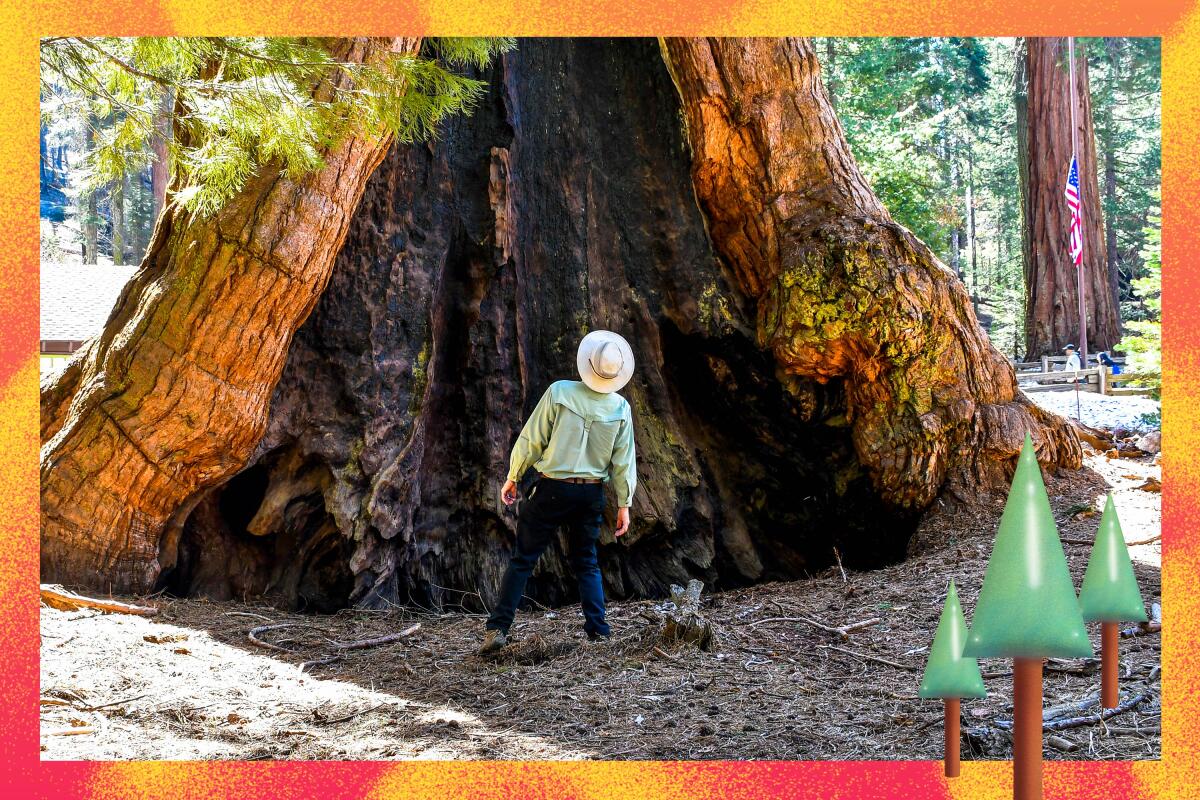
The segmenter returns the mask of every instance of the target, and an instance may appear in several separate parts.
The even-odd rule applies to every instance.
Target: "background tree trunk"
[[[103,334],[89,346],[85,363],[63,372],[64,386],[42,393],[53,434],[41,451],[41,559],[43,580],[141,592],[153,587],[160,573],[159,548],[165,533],[172,553],[178,530],[166,530],[172,514],[195,503],[198,492],[220,483],[243,466],[265,430],[269,398],[283,367],[291,337],[309,313],[323,289],[366,181],[387,150],[387,140],[352,136],[325,154],[326,168],[293,181],[276,169],[266,169],[216,215],[202,220],[173,210],[159,225],[143,266],[119,298]],[[370,59],[387,50],[415,53],[419,39],[340,39],[336,56],[349,62]]]
[[[156,221],[165,202],[166,192],[169,181],[169,158],[168,143],[171,136],[172,126],[171,122],[174,99],[170,90],[164,89],[161,96],[158,111],[154,118],[154,130],[151,140],[154,159],[151,165],[151,188],[153,196],[152,220]]]
[[[1080,334],[1076,269],[1068,250],[1070,214],[1063,193],[1071,155],[1071,120],[1066,37],[1028,37],[1026,41],[1025,76],[1028,84],[1024,150],[1027,158],[1028,177],[1022,215],[1028,235],[1025,257],[1026,299],[1026,358],[1058,353],[1067,342],[1079,344]],[[1103,228],[1103,211],[1098,190],[1096,152],[1086,61],[1082,48],[1076,48],[1076,76],[1079,160],[1083,223],[1083,263],[1089,350],[1093,353],[1112,348],[1120,338],[1120,318],[1109,273]]]
[[[126,181],[124,177],[111,183],[109,190],[109,197],[111,228],[111,246],[112,264],[119,266],[124,264],[125,234],[126,229],[124,208],[125,204],[125,187]]]
[[[625,393],[634,407],[640,478],[630,534],[616,542],[607,523],[600,550],[606,590],[613,596],[665,596],[669,585],[696,577],[718,587],[799,575],[831,562],[834,545],[852,566],[866,567],[900,559],[920,513],[950,474],[963,495],[1003,486],[1025,429],[1031,430],[1047,463],[1079,466],[1079,444],[1062,423],[1017,396],[1011,371],[978,331],[962,285],[917,242],[891,221],[850,160],[805,42],[668,43],[683,91],[683,106],[654,40],[525,40],[484,74],[491,91],[473,117],[450,120],[431,144],[395,148],[368,185],[327,291],[295,339],[271,403],[269,428],[245,470],[177,516],[183,530],[169,582],[174,590],[222,597],[269,593],[308,609],[401,602],[490,604],[511,543],[516,518],[498,502],[509,450],[525,416],[552,380],[575,377],[574,352],[582,333],[599,326],[622,332],[634,346],[639,365]],[[527,593],[545,604],[574,600],[574,585],[560,541],[541,562]],[[693,69],[677,56],[720,49],[728,74]],[[746,129],[729,126],[731,108],[745,116]],[[787,130],[799,137],[790,144],[771,137]]]
[[[821,81],[816,56],[809,41],[789,39],[667,39],[663,44],[683,101],[697,194],[708,218],[714,246],[733,269],[736,285],[757,302],[758,341],[772,352],[784,373],[825,381],[844,380],[849,420],[857,453],[883,498],[898,507],[923,508],[944,488],[964,499],[1002,487],[1028,430],[1044,463],[1078,467],[1082,459],[1078,441],[1064,421],[1035,407],[1018,391],[1009,362],[991,346],[977,323],[962,283],[919,241],[891,219],[857,169]]]
[[[83,264],[97,264],[98,227],[99,217],[96,191],[90,190],[83,195],[81,225],[83,237]],[[93,115],[88,114],[84,128],[84,151],[85,155],[94,149],[96,120]]]

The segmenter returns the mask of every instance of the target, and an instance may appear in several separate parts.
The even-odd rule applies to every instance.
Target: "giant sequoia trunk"
[[[616,596],[664,595],[670,583],[697,577],[720,586],[796,576],[830,562],[835,545],[852,566],[869,566],[900,558],[918,515],[949,477],[960,494],[997,488],[1025,430],[1032,430],[1046,463],[1078,466],[1079,446],[1060,420],[1040,413],[1017,394],[1010,368],[982,337],[961,284],[887,214],[858,174],[830,108],[807,42],[667,42],[675,83],[654,40],[527,40],[483,74],[491,90],[473,117],[448,121],[433,144],[395,147],[370,182],[325,295],[294,340],[273,398],[268,429],[246,469],[189,510],[177,550],[164,554],[175,590],[222,596],[273,593],[307,608],[447,601],[491,605],[516,522],[498,500],[509,448],[527,413],[551,381],[574,376],[574,349],[583,332],[600,326],[622,332],[634,345],[639,367],[625,393],[634,408],[640,479],[629,536],[600,542],[606,589]],[[574,593],[563,549],[556,543],[538,568],[527,592],[544,603],[570,600]]]
[[[268,400],[282,370],[293,334],[309,313],[323,289],[367,179],[387,150],[387,140],[352,136],[325,154],[326,167],[294,181],[275,168],[262,171],[218,214],[202,220],[172,209],[160,220],[143,266],[123,292],[102,335],[43,394],[41,472],[41,562],[43,579],[125,590],[150,590],[174,553],[179,521],[201,493],[241,469],[266,429]],[[335,56],[349,62],[370,60],[387,51],[415,53],[419,39],[364,39],[339,40]],[[327,93],[331,87],[319,84],[313,91]]]
[[[1028,88],[1023,124],[1018,130],[1026,163],[1021,171],[1026,283],[1026,352],[1028,359],[1058,353],[1066,343],[1080,343],[1077,269],[1069,253],[1070,212],[1063,193],[1072,153],[1070,93],[1067,39],[1030,37],[1025,40],[1023,76]],[[1121,337],[1116,288],[1108,266],[1096,166],[1096,152],[1086,58],[1077,50],[1075,62],[1077,105],[1077,135],[1083,222],[1083,285],[1089,349],[1092,353],[1113,348]]]
[[[1078,440],[1062,421],[1033,405],[1017,389],[1012,368],[981,331],[962,283],[919,241],[891,219],[858,171],[822,83],[811,42],[791,39],[669,39],[664,45],[684,103],[697,195],[708,216],[713,243],[735,273],[737,285],[757,303],[757,337],[787,375],[844,383],[848,418],[857,455],[883,499],[898,507],[923,508],[943,489],[963,498],[1004,485],[1007,465],[1018,454],[1026,430],[1032,433],[1043,461],[1077,467],[1081,459]]]

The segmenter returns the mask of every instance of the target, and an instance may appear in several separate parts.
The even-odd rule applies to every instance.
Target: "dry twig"
[[[893,667],[899,669],[911,671],[916,671],[920,668],[910,665],[901,664],[897,662],[831,645],[823,645],[821,649],[831,649],[860,659],[874,662]]]

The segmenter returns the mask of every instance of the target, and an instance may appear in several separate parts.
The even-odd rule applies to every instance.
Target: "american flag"
[[[1077,160],[1073,155],[1064,192],[1071,213],[1070,232],[1070,254],[1075,265],[1079,265],[1082,260],[1083,246],[1082,242],[1080,190]]]

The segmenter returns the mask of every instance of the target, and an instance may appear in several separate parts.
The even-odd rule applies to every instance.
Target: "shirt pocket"
[[[616,419],[597,419],[585,421],[585,428],[590,429],[588,435],[588,449],[602,459],[608,459],[612,454],[621,423],[620,417]]]

